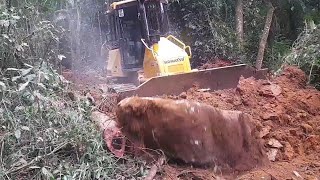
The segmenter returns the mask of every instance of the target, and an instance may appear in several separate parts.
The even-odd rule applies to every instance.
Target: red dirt
[[[284,70],[283,74],[268,81],[266,80],[242,79],[236,89],[212,92],[199,92],[196,87],[182,94],[178,97],[166,97],[176,99],[190,99],[200,101],[219,108],[233,110],[239,110],[252,115],[260,135],[265,141],[265,146],[267,150],[276,149],[278,151],[275,157],[275,162],[262,170],[277,179],[291,178],[293,171],[297,171],[303,178],[310,179],[316,177],[320,178],[320,163],[318,163],[320,159],[320,92],[314,88],[306,85],[307,79],[305,74],[300,70],[294,67],[288,67]],[[269,139],[274,139],[281,143],[281,147],[277,148],[268,146]],[[255,172],[251,172],[248,174],[254,177]],[[261,173],[261,171],[256,172]]]
[[[305,179],[320,179],[320,91],[306,85],[307,79],[306,75],[299,69],[294,67],[287,67],[282,74],[269,80],[256,80],[252,78],[242,79],[237,88],[222,91],[208,92],[204,92],[195,87],[184,93],[179,96],[164,96],[164,98],[177,99],[189,99],[198,101],[221,109],[232,110],[239,110],[249,114],[253,117],[254,122],[260,136],[264,141],[264,145],[269,154],[275,152],[274,160],[268,165],[262,168],[257,168],[247,173],[223,175],[225,179],[234,179],[237,177],[240,179],[261,179],[263,176],[266,179],[302,179],[299,175]],[[183,167],[171,164],[164,166],[159,179],[218,179],[218,176],[222,177],[218,169],[198,169],[187,167]],[[106,108],[105,112],[112,114],[113,108]],[[108,103],[114,106],[115,103]],[[104,106],[109,107],[109,105]]]
[[[257,127],[261,131],[265,128],[271,127],[270,133],[265,134],[264,139],[274,138],[285,144],[287,141],[293,148],[296,154],[304,155],[308,154],[309,150],[316,149],[320,152],[320,144],[314,141],[319,138],[320,114],[320,92],[314,88],[306,86],[306,79],[303,71],[290,67],[285,70],[284,74],[270,81],[259,80],[257,81],[251,78],[241,80],[237,89],[232,89],[224,91],[217,91],[213,93],[203,93],[193,89],[187,92],[187,99],[197,100],[221,108],[226,109],[239,110],[251,114],[256,122]],[[279,160],[287,159],[284,154],[279,153]]]

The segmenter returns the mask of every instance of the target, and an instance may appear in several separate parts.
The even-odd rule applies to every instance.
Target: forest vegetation
[[[144,177],[149,169],[143,161],[128,158],[125,163],[121,163],[104,149],[104,144],[100,134],[89,119],[93,107],[86,98],[73,100],[69,98],[70,83],[61,76],[62,65],[75,70],[85,69],[91,65],[98,67],[103,61],[100,56],[100,49],[105,40],[105,33],[106,19],[104,15],[105,7],[105,0],[0,0],[0,162],[0,179],[97,179],[101,177],[108,179]],[[258,68],[267,68],[274,73],[279,73],[285,65],[298,65],[309,77],[309,83],[320,89],[320,0],[314,0],[235,0],[171,0],[169,7],[171,33],[177,36],[191,46],[193,52],[192,66],[196,67],[208,62],[213,62],[220,59],[236,63],[247,63]]]

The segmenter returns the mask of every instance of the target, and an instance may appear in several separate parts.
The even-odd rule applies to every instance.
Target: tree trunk
[[[81,39],[80,35],[81,29],[81,9],[80,5],[79,0],[75,0],[73,1],[69,1],[72,2],[68,4],[69,8],[68,8],[70,12],[73,12],[70,15],[70,24],[69,24],[71,36],[70,38],[71,42],[71,58],[72,56],[71,67],[73,69],[77,69],[79,68],[78,65],[81,64],[81,48],[80,50],[81,44]]]
[[[240,44],[241,49],[244,41],[244,33],[243,26],[244,22],[243,15],[244,14],[243,11],[243,0],[237,0],[236,9],[236,30],[238,41]]]
[[[269,3],[270,4],[270,8],[267,14],[267,16],[264,29],[263,32],[260,42],[258,53],[258,55],[256,61],[256,69],[260,70],[262,67],[262,63],[263,63],[265,48],[267,43],[268,35],[269,37],[269,32],[271,25],[273,17],[273,15],[275,8],[271,5],[273,4]]]
[[[75,49],[76,55],[76,59],[75,61],[77,62],[75,66],[76,68],[80,68],[78,67],[77,66],[81,64],[81,35],[80,37],[81,29],[81,9],[80,4],[79,2],[81,1],[77,1],[76,8],[77,17],[76,24],[76,51]]]

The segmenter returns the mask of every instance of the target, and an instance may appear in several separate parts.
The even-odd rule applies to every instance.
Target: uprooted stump
[[[121,158],[124,156],[125,152],[125,147],[126,143],[119,128],[116,126],[116,122],[105,114],[97,111],[95,111],[94,113],[93,111],[91,118],[101,132],[103,132],[103,137],[105,144],[106,142],[107,147],[116,157]]]
[[[192,101],[184,100],[174,100],[155,98],[146,98],[132,97],[123,100],[119,103],[116,111],[117,119],[117,126],[121,129],[123,134],[131,141],[137,144],[143,144],[146,148],[155,149],[161,149],[170,158],[178,159],[190,164],[212,166],[218,165],[224,167],[229,167],[236,170],[247,170],[263,164],[267,160],[262,147],[251,125],[249,115],[243,113],[239,111],[228,111],[215,108],[211,106]]]

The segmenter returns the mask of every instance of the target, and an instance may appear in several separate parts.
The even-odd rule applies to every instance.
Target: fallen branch
[[[161,156],[163,157],[160,157],[156,163],[152,166],[148,174],[144,180],[153,180],[153,179],[158,171],[159,168],[163,165],[165,161],[165,157]]]

